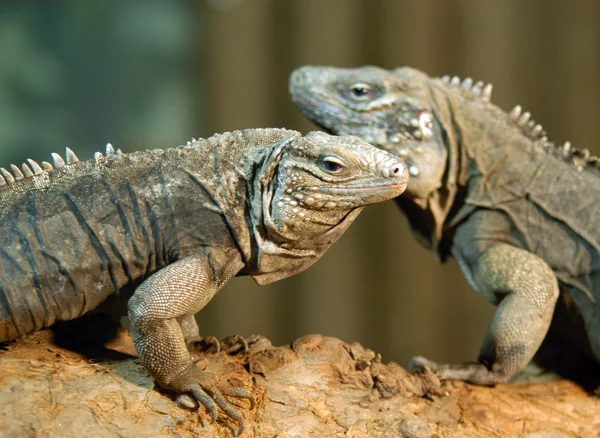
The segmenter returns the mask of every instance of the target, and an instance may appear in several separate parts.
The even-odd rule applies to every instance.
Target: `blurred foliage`
[[[190,57],[201,16],[194,18],[184,3],[154,0],[141,2],[123,2],[115,0],[96,2],[83,2],[72,0],[57,2],[9,2],[0,6],[0,143],[3,165],[30,157],[38,160],[47,159],[50,151],[63,152],[65,146],[70,146],[83,160],[109,142],[126,150],[173,146],[181,143],[202,127],[202,118],[194,99],[190,99],[189,82],[198,80],[201,73],[192,78],[190,72],[192,65],[200,72],[199,60]]]

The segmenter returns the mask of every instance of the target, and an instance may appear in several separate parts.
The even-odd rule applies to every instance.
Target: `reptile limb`
[[[427,365],[445,379],[457,379],[483,385],[491,385],[506,381],[532,359],[547,333],[559,292],[557,279],[551,269],[542,259],[527,251],[505,244],[497,244],[484,251],[474,264],[462,263],[463,270],[471,268],[471,272],[465,272],[467,277],[471,276],[480,293],[486,297],[495,299],[498,306],[486,335],[478,358],[479,362],[460,365],[438,364],[421,357],[415,357],[408,366],[412,370],[417,370]]]
[[[243,430],[244,423],[242,414],[225,399],[224,395],[249,399],[253,407],[255,403],[253,395],[243,388],[231,388],[217,382],[212,375],[202,370],[191,360],[186,343],[186,339],[197,325],[189,319],[207,304],[226,281],[238,272],[240,265],[238,259],[232,263],[226,252],[213,251],[210,258],[203,255],[197,255],[183,259],[167,266],[153,275],[140,285],[129,302],[130,330],[141,361],[155,379],[162,387],[182,393],[189,393],[206,408],[214,422],[217,415],[217,405],[239,424],[239,431]],[[212,278],[214,273],[218,273],[218,281]]]
[[[236,335],[231,335],[224,338],[220,341],[220,345],[224,352],[228,354],[235,354],[239,352],[247,352],[249,347],[249,343],[247,339],[240,335],[234,334]]]
[[[208,353],[206,352],[215,353],[223,351],[228,354],[235,354],[239,352],[247,352],[249,348],[249,345],[257,341],[255,340],[235,334],[236,335],[230,335],[220,340],[214,336],[200,337],[199,336],[186,342],[189,351],[195,353]]]

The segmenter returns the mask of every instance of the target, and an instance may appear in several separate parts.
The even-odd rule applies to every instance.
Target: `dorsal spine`
[[[557,145],[549,141],[546,132],[542,126],[531,119],[531,113],[523,110],[520,105],[516,105],[508,114],[527,138],[535,142],[539,142],[546,147],[552,147],[560,157],[570,161],[580,170],[588,166],[600,169],[600,157],[595,156],[591,156],[590,151],[586,148],[580,150],[572,147],[570,142],[568,141],[561,145]],[[473,80],[468,77],[462,80],[457,76],[452,76],[446,75],[439,79],[448,86],[466,91],[474,97],[486,102],[491,102],[492,83],[484,86],[482,81],[479,81],[473,85]]]
[[[79,158],[76,155],[68,146],[66,149],[65,158],[56,153],[51,154],[53,164],[45,161],[41,165],[31,159],[27,159],[27,163],[23,163],[20,168],[14,164],[10,165],[12,172],[4,168],[0,168],[0,187],[9,188],[11,185],[20,181],[29,179],[39,175],[51,173],[57,169],[64,168],[80,162]],[[106,146],[106,157],[119,157],[123,154],[120,149],[115,150],[109,142]],[[103,158],[102,152],[98,152],[93,155],[96,160]]]

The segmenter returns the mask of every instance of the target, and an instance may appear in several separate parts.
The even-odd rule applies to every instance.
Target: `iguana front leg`
[[[180,321],[188,333],[190,317],[202,309],[212,298],[224,283],[237,273],[242,266],[238,258],[233,260],[223,251],[212,250],[210,256],[200,255],[185,258],[162,269],[143,282],[138,288],[128,303],[128,314],[130,321],[130,329],[140,360],[156,381],[163,387],[178,392],[190,394],[210,412],[212,423],[216,418],[218,406],[240,424],[239,433],[243,430],[243,416],[223,395],[248,398],[254,407],[254,398],[250,392],[242,388],[231,388],[218,384],[211,375],[197,367],[192,361],[185,341],[191,334],[184,335]]]
[[[444,379],[455,379],[483,385],[490,385],[506,381],[528,363],[533,357],[543,340],[548,330],[559,293],[558,282],[551,268],[541,259],[528,251],[506,244],[496,244],[482,252],[477,260],[461,259],[461,267],[467,276],[480,293],[489,299],[496,302],[498,306],[484,340],[478,359],[479,363],[458,365],[438,364],[418,356],[412,360],[408,368],[418,369],[425,365],[429,366]]]

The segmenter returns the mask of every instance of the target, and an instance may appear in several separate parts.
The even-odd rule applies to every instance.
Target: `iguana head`
[[[321,132],[312,132],[305,136],[294,139],[282,150],[276,172],[276,186],[271,203],[271,215],[280,232],[287,234],[309,235],[315,227],[331,227],[336,225],[352,210],[399,196],[406,188],[408,180],[408,172],[406,166],[402,161],[388,153],[377,149],[361,139],[351,136],[334,136]]]
[[[275,147],[268,150],[261,168],[254,170],[253,175],[260,175],[258,186],[253,189],[252,207],[248,210],[257,250],[253,257],[257,262],[248,271],[259,284],[266,284],[302,271],[316,261],[346,230],[365,206],[397,197],[407,188],[408,170],[403,161],[384,151],[379,150],[363,140],[352,136],[334,136],[321,132],[312,132],[303,137],[297,132],[290,136],[293,131],[286,131],[287,137],[277,142]]]
[[[391,71],[369,66],[352,69],[305,66],[294,71],[290,78],[290,90],[292,99],[306,116],[330,132],[337,134],[348,134],[355,135],[405,160],[412,178],[406,194],[424,198],[440,186],[446,165],[447,151],[444,145],[440,123],[436,118],[429,85],[431,81],[423,72],[408,68],[403,68]]]

